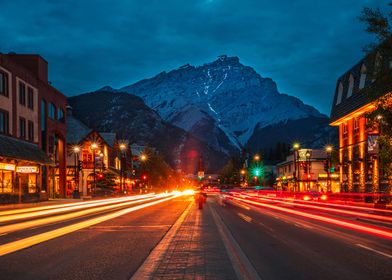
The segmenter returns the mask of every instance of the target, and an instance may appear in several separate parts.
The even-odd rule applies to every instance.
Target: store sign
[[[17,167],[16,168],[16,172],[19,173],[38,173],[38,167],[36,166],[19,166]]]
[[[15,171],[15,165],[12,164],[0,163],[0,170],[2,170]]]

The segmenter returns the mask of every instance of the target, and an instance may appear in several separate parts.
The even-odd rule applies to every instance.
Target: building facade
[[[379,190],[386,189],[389,181],[381,175],[379,171],[379,167],[378,146],[377,139],[380,134],[377,124],[370,126],[366,115],[375,109],[374,100],[386,93],[378,93],[370,94],[365,92],[366,89],[372,88],[372,84],[376,81],[371,77],[375,68],[376,70],[382,62],[379,54],[375,53],[367,56],[340,77],[337,82],[331,113],[330,125],[339,127],[339,159],[340,171],[341,191],[348,192],[373,192]]]
[[[277,172],[276,185],[278,189],[290,191],[307,191],[312,190],[324,192],[330,191],[335,192],[340,191],[339,175],[334,172],[328,174],[328,172],[325,168],[326,161],[330,160],[327,153],[323,150],[315,149],[302,149],[295,151],[296,155],[293,154],[288,156],[284,162],[277,164]]]
[[[65,118],[63,114],[66,102],[66,97],[49,84],[47,74],[47,62],[38,55],[0,54],[0,132],[1,140],[0,163],[1,181],[0,192],[10,194],[18,192],[26,200],[30,197],[44,199],[57,190],[60,197],[65,187],[65,139],[66,135]],[[50,103],[54,117],[49,121],[49,107]],[[56,172],[60,174],[56,182]],[[57,118],[62,114],[63,118]]]
[[[114,178],[115,185],[112,189],[119,193],[122,188],[130,192],[131,182],[127,175],[126,160],[123,158],[130,158],[130,148],[127,144],[122,152],[118,141],[116,133],[98,132],[88,127],[82,122],[72,115],[72,109],[69,105],[67,108],[67,143],[68,147],[67,160],[67,183],[66,192],[67,196],[71,196],[76,189],[81,196],[88,196],[100,194],[100,190],[96,187],[100,176],[108,176],[107,174]]]

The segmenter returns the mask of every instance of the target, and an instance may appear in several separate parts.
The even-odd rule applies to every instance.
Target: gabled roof
[[[106,132],[99,132],[99,134],[109,146],[113,148],[115,144],[116,140],[116,133]]]
[[[94,130],[88,127],[82,122],[74,117],[75,116],[69,115],[71,116],[67,116],[67,143],[70,144],[76,144],[81,142],[89,133],[93,131]]]
[[[53,162],[37,145],[30,143],[11,137],[3,135],[0,135],[0,156],[11,158],[17,160],[21,160],[33,162],[41,164],[53,164]]]

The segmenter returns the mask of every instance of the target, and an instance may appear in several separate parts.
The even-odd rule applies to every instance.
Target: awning
[[[0,157],[5,157],[10,158],[16,160],[21,160],[38,163],[39,164],[54,164],[52,160],[41,150],[39,148],[37,145],[23,141],[18,139],[3,135],[0,135]]]

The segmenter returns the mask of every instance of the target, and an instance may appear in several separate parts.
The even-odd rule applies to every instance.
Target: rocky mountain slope
[[[241,64],[237,57],[228,57],[224,55],[212,62],[196,67],[188,64],[169,72],[163,72],[150,79],[146,79],[120,89],[122,91],[139,96],[166,121],[189,132],[200,140],[207,142],[209,146],[228,155],[239,150],[241,146],[247,146],[252,150],[268,146],[271,141],[280,141],[299,138],[311,143],[316,143],[316,138],[324,137],[328,138],[329,130],[319,126],[319,130],[310,132],[304,130],[300,130],[301,135],[294,133],[291,136],[285,126],[295,119],[301,128],[301,119],[304,123],[322,120],[327,127],[328,118],[309,105],[305,105],[302,101],[295,97],[279,93],[276,84],[272,79],[261,77],[253,68]],[[265,133],[267,127],[275,127],[277,124],[280,129],[286,130],[286,134],[272,133],[272,129],[266,136],[271,140],[264,141],[259,135]]]
[[[73,115],[89,126],[103,132],[116,132],[121,139],[128,139],[133,143],[138,143],[157,148],[164,156],[167,162],[173,167],[181,170],[186,173],[196,173],[197,165],[200,155],[204,158],[209,172],[215,172],[225,164],[227,157],[225,154],[215,150],[202,141],[182,129],[172,125],[163,120],[158,113],[148,107],[141,98],[122,92],[115,92],[109,88],[104,88],[102,90],[73,97],[68,98],[68,102],[73,108]]]

